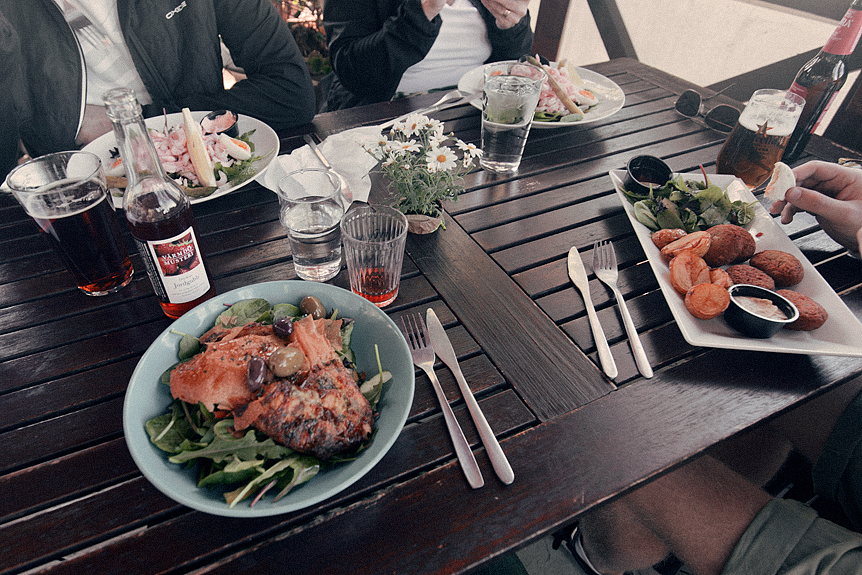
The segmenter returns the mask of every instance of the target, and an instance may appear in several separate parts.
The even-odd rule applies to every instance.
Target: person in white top
[[[463,74],[483,63],[517,58],[530,52],[533,39],[527,0],[327,0],[324,6],[324,22],[334,73],[331,78],[324,111],[389,100],[394,97],[442,89],[455,85]]]

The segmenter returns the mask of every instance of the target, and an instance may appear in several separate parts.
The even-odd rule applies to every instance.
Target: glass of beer
[[[769,178],[776,162],[780,160],[805,104],[804,98],[785,90],[763,89],[755,92],[743,111],[739,119],[718,155],[717,162],[717,173],[722,174],[731,174],[737,176],[752,189],[763,183]]]
[[[87,295],[100,296],[114,292],[127,285],[132,280],[133,270],[112,201],[108,193],[100,157],[88,152],[69,151],[41,156],[18,166],[7,176],[7,185],[29,216],[35,221],[43,235],[62,260],[79,288]]]

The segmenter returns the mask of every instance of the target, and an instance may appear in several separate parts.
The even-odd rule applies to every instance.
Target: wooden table
[[[663,156],[677,172],[712,166],[724,136],[676,114],[672,103],[690,84],[633,60],[621,59],[589,67],[615,80],[626,91],[626,107],[609,120],[570,129],[532,131],[520,171],[513,179],[477,172],[466,177],[467,192],[446,211],[446,232],[409,237],[400,294],[386,311],[395,317],[432,307],[443,321],[467,377],[515,470],[516,482],[506,487],[496,479],[449,370],[437,369],[487,480],[483,490],[470,490],[457,463],[428,379],[417,374],[416,394],[407,425],[387,456],[359,482],[318,506],[279,516],[252,520],[227,519],[189,510],[161,494],[139,473],[124,443],[121,416],[125,387],[141,354],[170,322],[161,312],[137,254],[135,280],[119,293],[101,298],[84,297],[11,196],[0,196],[0,414],[0,573],[20,573],[38,568],[51,573],[282,573],[349,574],[464,573],[573,521],[583,511],[675,467],[726,438],[862,374],[862,359],[731,351],[691,347],[682,338],[606,174],[639,152]],[[256,184],[194,208],[219,293],[257,282],[295,278],[285,233],[278,222],[276,195]],[[594,300],[620,370],[616,390],[600,371],[582,300],[566,276],[565,255],[573,244],[587,254],[596,239],[614,239],[621,267],[621,283],[656,374],[650,381],[639,377],[610,292],[593,279]],[[862,267],[819,230],[811,218],[798,217],[787,231],[858,317],[862,314]],[[284,152],[300,146],[303,131],[322,137],[346,128],[387,119],[430,102],[431,96],[320,115],[308,129],[282,135]],[[436,114],[464,140],[479,141],[479,112],[467,105]],[[809,149],[828,160],[847,153],[817,139]],[[344,272],[333,283],[348,285]]]

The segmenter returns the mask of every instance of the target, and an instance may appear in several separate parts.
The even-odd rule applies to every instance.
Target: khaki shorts
[[[774,499],[759,513],[740,539],[722,573],[726,575],[737,574],[756,575],[862,575],[862,535],[820,518],[814,510],[798,501]],[[848,407],[839,420],[813,470],[814,486],[818,495],[839,503],[857,529],[862,528],[862,393]]]

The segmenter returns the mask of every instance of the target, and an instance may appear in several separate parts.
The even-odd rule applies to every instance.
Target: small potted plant
[[[393,200],[392,205],[408,217],[408,230],[414,233],[432,233],[442,224],[442,202],[449,200],[455,201],[463,188],[461,177],[472,169],[475,160],[482,152],[473,144],[466,143],[451,134],[443,134],[443,123],[415,113],[394,125],[388,135],[381,138],[377,144],[364,147],[380,164],[378,170],[388,179]],[[460,150],[460,155],[451,148],[446,144],[452,144]]]

